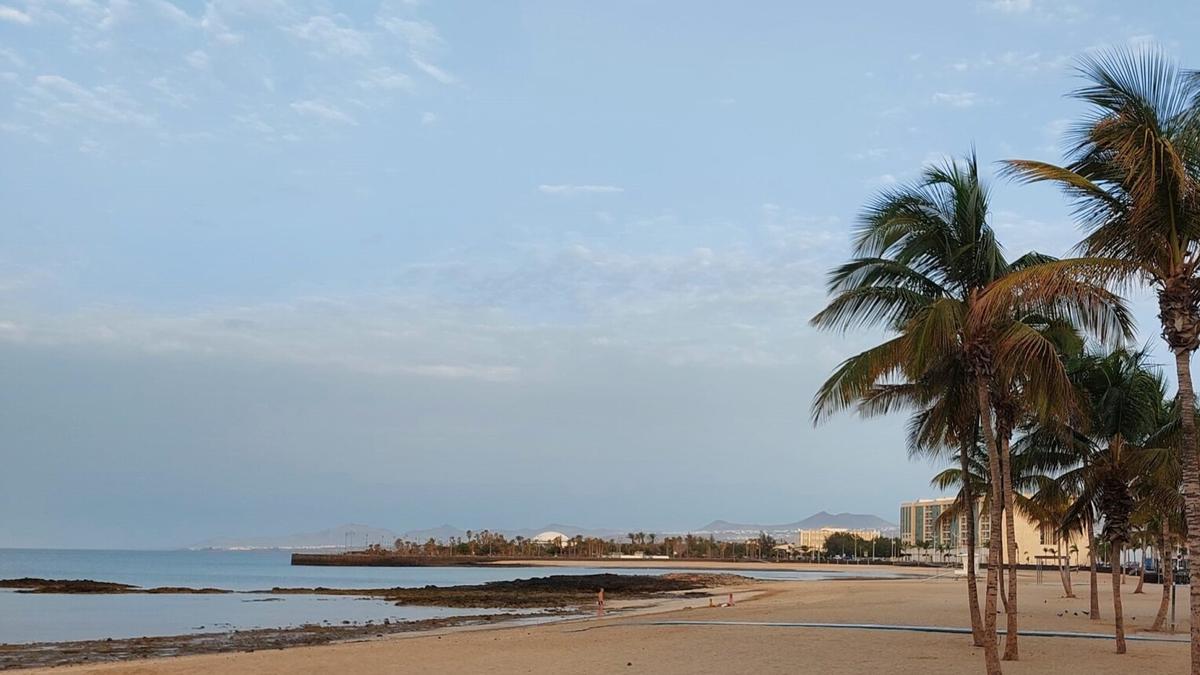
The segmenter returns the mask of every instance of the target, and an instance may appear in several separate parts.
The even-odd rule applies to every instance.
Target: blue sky
[[[1074,86],[1073,58],[1102,46],[1156,43],[1193,66],[1200,56],[1186,41],[1200,11],[1193,5],[1027,0],[910,3],[342,2],[262,0],[0,0],[0,339],[0,545],[172,546],[215,536],[298,531],[354,520],[400,530],[448,522],[477,529],[561,523],[663,530],[697,527],[714,518],[781,523],[821,509],[895,515],[898,500],[926,495],[934,466],[906,459],[901,421],[841,418],[814,430],[807,421],[811,393],[836,363],[877,336],[816,334],[805,322],[824,302],[823,274],[843,257],[857,210],[876,190],[913,177],[924,163],[976,147],[984,163],[1007,157],[1058,159],[1062,131],[1083,109],[1064,95]],[[1064,203],[1052,190],[995,185],[993,224],[1014,255],[1033,248],[1062,255],[1077,238]],[[1157,348],[1152,306],[1141,299],[1143,334]]]

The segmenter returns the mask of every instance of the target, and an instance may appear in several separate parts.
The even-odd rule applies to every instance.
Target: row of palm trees
[[[1118,652],[1124,652],[1124,632],[1119,579],[1122,550],[1134,549],[1143,554],[1152,547],[1165,555],[1159,570],[1174,568],[1173,553],[1177,536],[1182,531],[1179,452],[1179,407],[1168,397],[1162,375],[1148,364],[1145,352],[1116,349],[1103,354],[1080,352],[1062,354],[1081,414],[1064,425],[1060,419],[1028,419],[1012,449],[1011,477],[1017,510],[1054,537],[1056,547],[1045,550],[1046,555],[1059,558],[1066,596],[1075,597],[1069,581],[1068,553],[1079,550],[1075,542],[1087,538],[1089,551],[1091,619],[1100,619],[1096,564],[1105,550],[1114,576],[1114,606]],[[954,467],[935,475],[933,485],[963,493],[962,486],[969,481],[977,495],[991,493],[984,447],[973,447],[967,474]],[[1154,630],[1160,630],[1165,620],[1171,580],[1167,580]],[[940,517],[956,523],[967,506],[960,500]],[[1096,525],[1102,525],[1101,538],[1095,537]]]
[[[967,523],[968,597],[974,641],[983,648],[987,673],[1001,673],[1001,660],[1019,659],[1015,510],[1030,488],[1063,533],[1081,530],[1094,541],[1097,527],[1116,552],[1128,542],[1131,524],[1142,505],[1161,498],[1160,517],[1167,518],[1173,503],[1184,508],[1191,579],[1192,672],[1200,674],[1200,481],[1190,362],[1200,338],[1200,78],[1152,48],[1093,53],[1079,62],[1085,84],[1074,93],[1090,110],[1071,132],[1071,145],[1064,165],[1025,160],[1004,161],[1002,174],[1022,183],[1050,182],[1065,191],[1086,234],[1074,257],[1061,260],[1033,252],[1008,260],[989,223],[990,193],[980,179],[976,156],[926,168],[918,182],[884,191],[866,207],[853,241],[853,258],[829,273],[831,301],[812,321],[824,329],[884,328],[889,335],[882,343],[844,361],[814,396],[814,422],[849,407],[869,416],[902,410],[910,412],[907,443],[911,453],[956,459],[963,477],[985,465],[986,481],[962,480],[961,503],[984,503],[991,527],[984,606],[980,609],[974,572],[975,526]],[[1141,283],[1157,292],[1163,338],[1174,355],[1181,415],[1165,402],[1165,389],[1141,353],[1124,351],[1134,337],[1132,316],[1120,293]],[[1006,638],[1001,656],[996,622],[998,602],[1005,604]],[[1027,464],[1034,464],[1040,485],[1017,482]],[[1153,472],[1178,475],[1176,487],[1153,480]],[[1124,651],[1122,627],[1118,624],[1118,651]],[[1164,484],[1174,503],[1154,490]],[[1119,614],[1119,583],[1113,600]]]
[[[378,544],[369,546],[365,552],[380,555],[397,554],[407,556],[438,557],[471,556],[520,558],[551,557],[597,558],[614,555],[639,553],[677,558],[696,558],[734,560],[753,559],[767,559],[775,554],[776,540],[762,532],[758,537],[739,541],[717,541],[713,536],[705,537],[691,534],[676,536],[662,536],[652,533],[628,533],[628,544],[609,539],[579,535],[547,541],[517,535],[511,539],[500,533],[488,530],[472,531],[468,530],[465,537],[450,537],[446,542],[430,538],[423,542],[396,539],[390,550]]]

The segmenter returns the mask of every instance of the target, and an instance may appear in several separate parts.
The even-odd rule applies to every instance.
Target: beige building
[[[955,497],[903,501],[900,506],[900,537],[908,555],[934,561],[953,561],[964,555],[967,530],[967,518],[965,513],[954,516],[945,515],[955,503]],[[1058,537],[1052,526],[1042,526],[1028,518],[1018,509],[1015,514],[1014,527],[1019,564],[1035,564],[1039,556],[1067,555],[1073,565],[1087,560],[1088,542],[1082,532],[1070,538]],[[975,509],[977,551],[981,561],[986,562],[988,544],[992,535],[990,519],[980,499]],[[1005,534],[1001,527],[1001,538]]]
[[[867,529],[821,528],[820,529],[798,530],[797,545],[802,550],[823,550],[828,537],[836,533],[848,533],[868,541],[881,537],[880,530]]]

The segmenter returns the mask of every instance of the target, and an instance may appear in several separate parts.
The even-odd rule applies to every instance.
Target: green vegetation
[[[470,556],[512,558],[596,558],[624,555],[662,556],[670,558],[695,558],[729,560],[779,560],[794,558],[794,553],[780,550],[775,539],[763,533],[755,538],[737,542],[725,541],[691,535],[661,537],[654,533],[628,533],[628,543],[593,537],[576,536],[552,541],[536,541],[520,536],[510,539],[502,534],[484,530],[476,532],[467,530],[467,538],[454,538],[444,543],[430,539],[422,543],[397,539],[390,550],[376,545],[367,549],[366,554],[433,557]]]
[[[814,396],[814,422],[851,407],[863,415],[909,412],[909,453],[957,463],[935,477],[935,485],[957,490],[957,512],[973,518],[974,505],[982,502],[991,527],[984,608],[978,606],[972,563],[968,568],[968,596],[974,641],[983,648],[987,673],[1001,673],[1001,660],[1019,659],[1016,512],[1019,508],[1061,542],[1089,540],[1093,618],[1100,616],[1095,580],[1097,553],[1106,549],[1112,569],[1117,652],[1126,650],[1119,580],[1121,551],[1139,539],[1153,541],[1163,558],[1173,559],[1178,533],[1187,532],[1191,579],[1192,673],[1200,673],[1200,474],[1190,359],[1200,343],[1200,75],[1184,71],[1155,50],[1119,50],[1093,54],[1079,62],[1085,85],[1073,94],[1091,109],[1075,130],[1065,165],[1023,160],[1005,161],[1002,173],[1023,183],[1048,182],[1060,186],[1072,200],[1085,235],[1076,258],[1058,260],[1032,252],[1009,262],[988,222],[990,201],[974,155],[927,169],[915,183],[885,191],[866,207],[854,240],[853,258],[829,273],[830,304],[812,319],[815,326],[838,331],[877,326],[888,334],[882,343],[844,361]],[[1168,399],[1162,377],[1128,346],[1134,339],[1131,318],[1120,293],[1138,283],[1148,284],[1158,295],[1163,338],[1175,356],[1178,405]],[[1003,594],[1007,633],[1002,656],[996,628],[997,598]]]
[[[843,557],[866,558],[894,558],[904,547],[899,539],[883,537],[872,539],[865,539],[858,535],[845,532],[836,532],[829,535],[823,547],[823,554],[826,558]]]

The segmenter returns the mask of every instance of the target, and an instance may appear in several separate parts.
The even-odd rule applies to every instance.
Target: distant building
[[[967,520],[965,513],[956,518],[943,518],[942,514],[951,509],[956,500],[952,497],[945,498],[923,499],[900,503],[900,539],[905,546],[916,546],[921,542],[929,542],[932,548],[943,547],[947,549],[957,549],[966,540]],[[976,518],[977,546],[990,539],[990,523],[986,512],[979,516],[981,502],[976,508]]]
[[[906,553],[915,557],[923,556],[932,560],[952,560],[965,553],[968,520],[965,513],[946,515],[955,505],[955,497],[910,500],[900,504],[900,539],[907,548]],[[1053,526],[1043,526],[1033,521],[1018,509],[1014,518],[1014,529],[1018,552],[1018,561],[1022,564],[1033,564],[1042,556],[1068,555],[1074,565],[1088,556],[1088,542],[1081,532],[1069,539],[1058,536]],[[992,534],[990,519],[981,499],[975,504],[976,545],[981,561],[986,561],[987,550]],[[1004,537],[1004,530],[1001,526],[1000,537]]]
[[[555,531],[546,531],[535,536],[530,539],[531,542],[539,544],[547,544],[561,547],[574,545],[572,538],[565,534]]]
[[[826,542],[831,535],[838,533],[847,533],[868,541],[881,537],[881,532],[876,529],[861,529],[827,528],[798,530],[797,535],[797,546],[803,550],[806,546],[808,550],[823,550]]]

